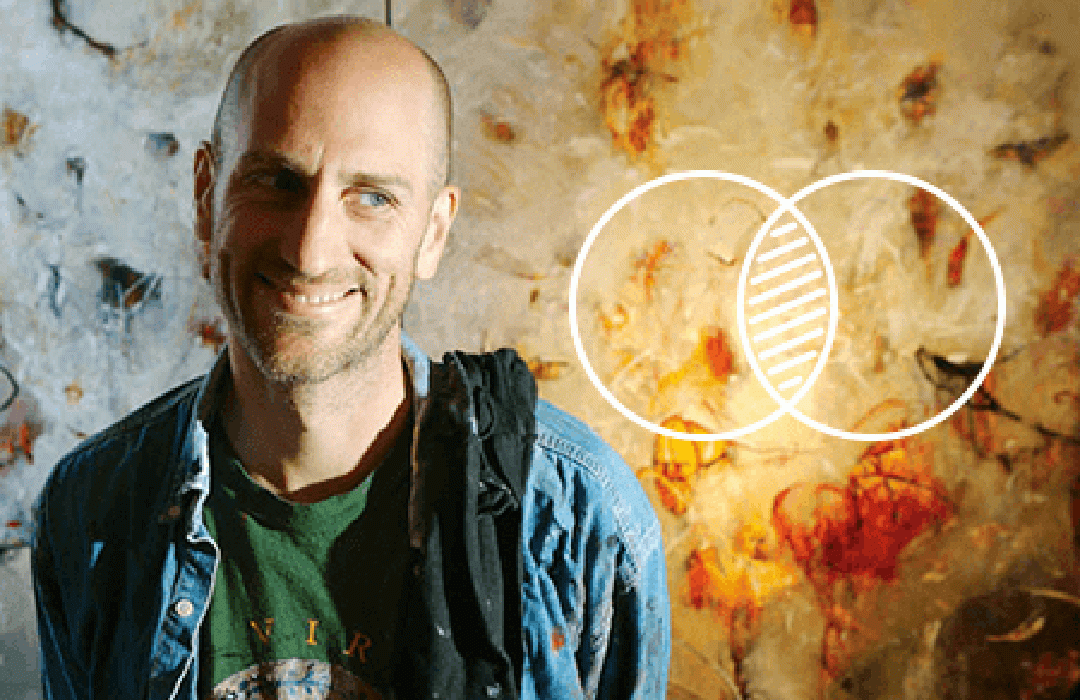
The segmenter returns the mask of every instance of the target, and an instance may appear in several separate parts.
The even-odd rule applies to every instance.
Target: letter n
[[[274,618],[265,618],[263,627],[260,627],[255,620],[250,620],[249,625],[256,633],[263,644],[268,644],[272,626],[274,622]]]

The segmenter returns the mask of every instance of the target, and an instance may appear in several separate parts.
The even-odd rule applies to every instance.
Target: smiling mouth
[[[361,291],[360,287],[350,287],[337,292],[318,294],[309,293],[305,294],[289,289],[287,285],[278,285],[264,275],[256,273],[256,277],[262,282],[274,290],[280,295],[291,302],[309,305],[325,305],[340,301]]]
[[[294,299],[303,303],[315,303],[315,304],[331,302],[341,299],[355,291],[351,289],[335,294],[320,296],[307,296],[299,294],[295,294],[288,292],[284,292]]]

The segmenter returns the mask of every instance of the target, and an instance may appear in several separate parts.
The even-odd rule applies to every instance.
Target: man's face
[[[456,190],[432,188],[433,144],[438,135],[430,79],[421,58],[394,41],[351,37],[305,46],[268,49],[253,71],[254,90],[249,104],[239,104],[237,132],[213,182],[213,206],[208,220],[199,205],[198,236],[209,243],[210,279],[227,320],[233,349],[244,352],[269,380],[291,383],[315,383],[359,365],[395,335],[415,278],[433,276],[456,208]],[[200,190],[197,156],[196,193]]]

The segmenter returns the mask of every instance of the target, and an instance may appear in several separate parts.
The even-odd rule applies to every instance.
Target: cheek
[[[239,206],[232,206],[225,209],[220,220],[220,224],[214,234],[217,257],[230,256],[242,262],[254,256],[259,250],[267,245],[270,239],[270,234],[281,226],[281,222],[263,212],[256,213]]]
[[[378,233],[360,231],[352,244],[357,260],[361,261],[368,260],[373,269],[397,276],[414,272],[422,230],[418,233],[419,227],[414,223],[410,222],[379,227]]]

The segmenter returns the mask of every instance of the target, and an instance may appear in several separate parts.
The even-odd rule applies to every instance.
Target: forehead
[[[246,98],[241,101],[237,128],[240,151],[264,147],[319,152],[337,147],[397,150],[413,157],[430,148],[431,139],[416,136],[433,134],[437,124],[435,83],[423,56],[406,41],[385,31],[333,33],[290,28],[269,43],[251,66]],[[299,158],[314,154],[292,153]]]

